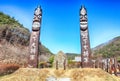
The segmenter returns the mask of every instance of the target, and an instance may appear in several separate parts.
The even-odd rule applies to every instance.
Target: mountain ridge
[[[118,60],[120,60],[120,55],[119,57],[120,53],[120,36],[118,36],[114,38],[105,43],[99,45],[92,49],[95,49],[93,50],[92,51],[94,56],[99,56],[100,55],[104,58],[117,57]]]

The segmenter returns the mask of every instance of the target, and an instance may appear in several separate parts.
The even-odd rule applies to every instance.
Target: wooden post
[[[106,69],[108,73],[109,69],[108,66],[109,68],[108,63],[108,57],[106,61],[107,61],[107,69]]]
[[[114,58],[114,67],[115,71],[114,69],[114,73],[117,77],[117,60],[115,56]]]
[[[63,62],[64,68],[65,71],[66,69],[66,59],[64,59],[64,64]]]
[[[104,71],[104,62],[102,60],[102,68]]]
[[[39,48],[39,43],[40,33],[41,25],[42,11],[41,7],[37,7],[35,10],[34,15],[32,27],[32,32],[30,37],[29,50],[28,63],[28,67],[31,68],[38,68],[38,62]]]
[[[58,59],[56,62],[56,70],[58,70]]]
[[[92,67],[91,62],[91,52],[90,45],[89,36],[88,25],[87,21],[88,23],[87,15],[87,11],[85,7],[83,5],[80,10],[80,30],[81,44],[81,67],[84,68],[91,68]]]
[[[120,73],[120,64],[118,64],[118,69]]]
[[[110,58],[109,65],[109,73],[112,74],[113,72],[114,67],[113,64],[113,58]]]
[[[93,63],[93,67],[95,68],[95,65],[96,59]]]

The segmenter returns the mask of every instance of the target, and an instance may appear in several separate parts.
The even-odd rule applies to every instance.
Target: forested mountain
[[[15,20],[13,16],[12,18],[8,15],[3,14],[5,13],[0,12],[0,39],[4,39],[10,43],[12,44],[15,43],[13,44],[17,43],[23,45],[28,45],[30,34],[29,30],[26,28],[16,20]]]
[[[27,57],[29,53],[28,50],[29,41],[30,37],[30,31],[21,24],[20,25],[19,21],[15,20],[14,17],[10,17],[10,16],[5,14],[2,12],[0,12],[0,63],[17,63],[23,65],[27,63]],[[40,61],[47,61],[48,59],[48,57],[50,57],[52,55],[52,51],[51,53],[50,50],[40,43],[39,45],[40,49],[39,54],[43,56],[45,58],[47,58],[47,59],[43,59]]]
[[[101,56],[105,58],[113,57],[117,57],[119,61],[120,59],[120,36],[116,37],[109,41],[94,48],[93,51],[94,56]]]
[[[70,60],[74,60],[76,58],[74,57],[81,56],[80,54],[72,53],[66,53],[68,59]]]
[[[95,47],[91,49],[93,57],[93,59],[96,59],[98,57],[99,59],[100,56],[104,58],[117,57],[118,61],[120,61],[120,36],[114,38],[113,39],[106,42]],[[69,59],[73,60],[75,57],[76,56],[80,56],[80,54],[70,53],[66,53],[66,54],[68,58]]]

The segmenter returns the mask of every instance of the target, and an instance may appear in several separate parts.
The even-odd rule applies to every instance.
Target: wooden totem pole
[[[42,11],[41,7],[37,7],[35,10],[34,15],[32,26],[32,32],[30,37],[29,50],[28,64],[28,67],[33,68],[37,68],[38,66],[38,62],[39,48],[39,40],[40,36],[39,38],[40,34],[41,22],[42,15]]]
[[[83,5],[80,10],[80,28],[81,36],[80,34],[81,40],[81,67],[83,68],[88,67],[86,68],[91,67],[92,67],[91,63],[92,65],[91,60],[91,56],[90,43],[89,38],[88,25],[87,12],[85,7]]]

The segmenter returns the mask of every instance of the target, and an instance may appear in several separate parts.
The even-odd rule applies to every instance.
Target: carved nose
[[[87,20],[87,18],[83,16],[82,19],[83,20]]]

